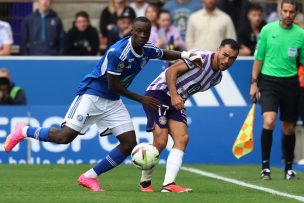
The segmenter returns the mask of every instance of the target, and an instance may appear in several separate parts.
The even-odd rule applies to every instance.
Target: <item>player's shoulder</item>
[[[302,35],[304,34],[304,29],[298,25],[297,24],[293,24],[293,27],[295,31]]]
[[[268,30],[266,31],[270,30],[275,29],[280,26],[279,23],[279,21],[273,21],[275,22],[271,22],[267,24],[264,26],[263,26],[262,30]]]
[[[123,60],[123,58],[125,58],[130,51],[131,50],[130,37],[125,37],[117,42],[109,48],[108,52],[109,52],[111,56],[115,56]]]
[[[158,52],[160,51],[160,48],[153,43],[148,41],[144,46],[145,47],[143,47],[145,51],[152,52],[150,51],[155,52],[155,51]]]
[[[153,49],[158,48],[155,44],[149,41],[144,45],[144,48],[149,49]]]

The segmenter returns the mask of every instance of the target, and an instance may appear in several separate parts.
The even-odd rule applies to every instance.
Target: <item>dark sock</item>
[[[151,181],[144,181],[140,183],[141,186],[145,188],[151,185]]]
[[[295,141],[295,134],[289,135],[285,135],[284,133],[284,142],[285,160],[285,171],[290,170],[292,169],[292,165],[294,157]]]
[[[262,157],[262,169],[268,168],[269,170],[270,168],[270,164],[269,164],[271,148],[272,144],[272,138],[273,130],[268,130],[263,128],[261,138]]]

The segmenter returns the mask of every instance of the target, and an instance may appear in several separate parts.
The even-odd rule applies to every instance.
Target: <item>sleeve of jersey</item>
[[[105,60],[107,67],[107,73],[109,73],[115,75],[121,75],[121,74],[123,70],[125,65],[123,61],[119,58],[119,54],[118,56],[115,51],[112,51],[108,53]]]
[[[196,68],[196,67],[190,60],[186,59],[182,59],[187,66],[189,70]],[[206,57],[207,59],[207,55],[205,54],[200,54],[203,60],[203,68],[206,63],[205,62]],[[196,50],[191,50],[190,52],[195,54],[195,53],[199,51],[200,50],[194,49]]]
[[[266,47],[267,39],[267,33],[269,33],[265,30],[267,29],[262,28],[256,48],[254,55],[255,60],[264,60],[265,58]]]
[[[152,59],[159,59],[163,56],[163,52],[160,48],[156,46],[152,43],[148,43],[143,46],[149,50],[149,57]]]

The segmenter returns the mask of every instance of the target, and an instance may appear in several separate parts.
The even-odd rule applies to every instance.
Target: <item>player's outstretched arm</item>
[[[160,106],[160,102],[156,99],[152,97],[148,96],[142,96],[131,91],[121,85],[120,81],[120,77],[121,76],[108,73],[107,72],[108,82],[108,86],[110,90],[120,95],[128,98],[132,100],[137,101],[143,104],[144,105],[150,106],[153,108],[157,108]]]
[[[187,59],[191,61],[195,66],[202,67],[202,65],[203,65],[201,56],[197,54],[192,54],[194,53],[184,51],[182,52],[171,50],[165,50],[164,48],[163,53],[163,55],[161,59],[164,60],[172,60],[183,59]]]
[[[174,64],[169,67],[166,72],[166,79],[168,87],[171,97],[171,101],[172,107],[173,105],[175,109],[180,110],[184,108],[184,101],[182,97],[178,94],[176,87],[176,82],[178,75],[180,75],[188,71],[188,68],[184,61],[180,60]]]

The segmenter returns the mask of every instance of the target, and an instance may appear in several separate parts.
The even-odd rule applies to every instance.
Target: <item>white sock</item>
[[[142,175],[140,181],[141,182],[147,181],[151,181],[152,177],[152,175],[153,169],[149,170],[142,170]]]
[[[163,184],[163,185],[167,185],[173,182],[175,182],[175,179],[177,175],[182,164],[184,152],[178,149],[174,148],[172,148],[167,159],[166,170],[165,178]]]
[[[27,137],[27,131],[29,127],[30,126],[26,126],[22,128],[22,135],[26,137]]]
[[[96,178],[99,176],[97,174],[93,169],[92,167],[91,169],[84,173],[84,176],[88,178]]]

